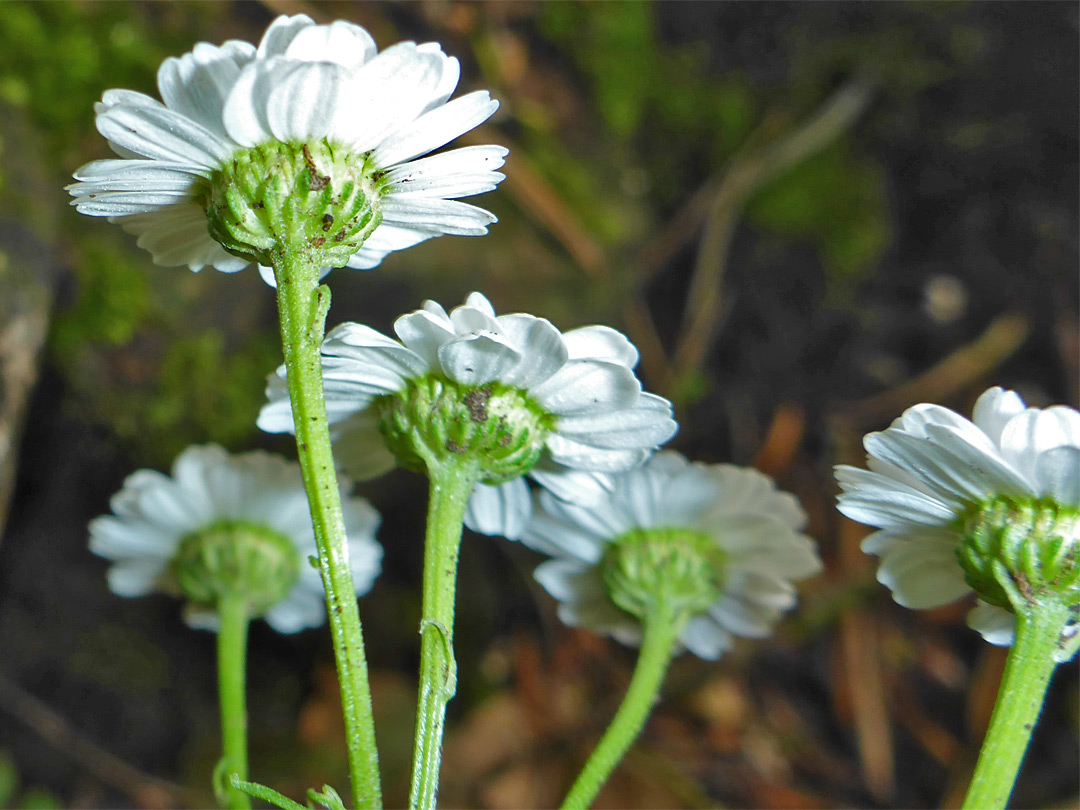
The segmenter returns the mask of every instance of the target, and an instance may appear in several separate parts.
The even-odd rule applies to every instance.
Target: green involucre
[[[609,543],[600,564],[601,574],[610,598],[620,608],[642,619],[654,611],[658,602],[664,601],[672,606],[677,614],[694,615],[704,611],[721,596],[726,577],[726,554],[708,534],[683,528],[637,528],[619,536]]]
[[[210,234],[233,254],[267,265],[274,265],[274,255],[284,247],[305,254],[316,266],[343,267],[382,221],[378,208],[381,174],[369,163],[367,154],[356,154],[323,140],[310,144],[269,142],[237,152],[229,161],[211,176],[205,204]]]
[[[228,596],[244,599],[249,617],[257,617],[287,596],[299,577],[300,554],[291,540],[263,525],[241,521],[222,520],[183,537],[170,564],[170,570],[183,594],[195,603],[212,606]]]
[[[1070,598],[1075,604],[1080,598],[1080,512],[1047,499],[1028,499],[999,496],[973,506],[957,519],[956,526],[964,539],[956,551],[967,582],[985,602],[1011,610],[1015,609],[1009,594],[1018,592],[1027,601],[1036,602],[1045,595]],[[1011,583],[1000,580],[1007,575]]]
[[[429,461],[447,459],[475,461],[484,484],[499,484],[526,474],[535,466],[543,450],[547,435],[554,426],[555,418],[530,399],[526,392],[497,382],[476,386],[463,385],[434,375],[408,381],[403,391],[377,399],[375,405],[380,417],[379,428],[400,466],[426,473]]]

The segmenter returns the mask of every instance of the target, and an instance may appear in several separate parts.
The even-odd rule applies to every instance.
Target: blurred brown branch
[[[682,328],[676,344],[669,376],[661,384],[662,391],[670,394],[676,382],[688,372],[701,367],[724,313],[721,297],[724,272],[732,236],[745,205],[756,192],[785,172],[830,144],[851,127],[868,105],[872,96],[872,86],[861,80],[853,80],[836,91],[807,122],[773,141],[735,158],[720,180],[708,214],[686,302]]]
[[[65,753],[100,780],[129,796],[138,806],[153,809],[186,805],[195,806],[200,801],[182,786],[145,773],[105,750],[71,727],[66,719],[14,682],[0,674],[0,709],[15,717],[57,750]]]

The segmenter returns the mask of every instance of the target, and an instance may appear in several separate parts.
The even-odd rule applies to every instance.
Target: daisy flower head
[[[117,595],[135,597],[159,590],[186,596],[185,620],[194,627],[217,629],[216,600],[228,595],[244,597],[251,618],[261,617],[282,634],[320,625],[326,617],[322,582],[318,571],[307,562],[317,549],[299,465],[260,451],[231,455],[216,445],[190,446],[175,459],[171,476],[143,468],[126,478],[123,488],[111,499],[112,514],[90,521],[90,550],[112,562],[107,575],[110,589]],[[356,594],[367,593],[380,569],[382,550],[374,537],[380,518],[372,506],[363,498],[343,496],[349,482],[342,482],[342,505],[348,541],[348,555]]]
[[[908,409],[886,430],[865,436],[869,471],[842,465],[835,471],[842,490],[837,508],[848,518],[880,528],[863,542],[863,551],[881,556],[877,579],[890,588],[897,603],[917,610],[938,607],[975,591],[980,599],[967,620],[990,644],[1009,645],[1014,640],[1017,597],[1056,593],[1077,604],[1080,594],[1080,412],[1068,407],[1029,408],[1015,392],[993,387],[978,397],[971,421],[939,405],[921,404]]]
[[[470,146],[423,157],[485,121],[499,105],[482,90],[450,100],[461,76],[458,60],[445,54],[437,43],[400,42],[379,52],[366,29],[344,21],[318,26],[306,15],[277,17],[256,47],[246,42],[200,43],[182,57],[166,59],[157,73],[160,100],[129,90],[108,90],[96,108],[97,128],[120,158],[95,161],[79,169],[69,190],[80,213],[107,217],[135,235],[157,264],[235,272],[255,261],[267,266],[283,251],[302,252],[322,266],[376,267],[387,254],[443,234],[481,235],[495,219],[489,212],[454,199],[491,191],[504,177],[498,172],[507,150],[498,146]],[[271,284],[274,276],[264,266],[263,276]]]
[[[791,581],[812,576],[822,568],[813,540],[800,532],[807,518],[794,496],[777,490],[771,478],[755,470],[729,465],[692,463],[676,452],[662,451],[640,467],[615,478],[614,490],[595,508],[569,503],[542,491],[521,542],[554,558],[538,565],[534,577],[559,602],[558,615],[566,624],[584,627],[636,646],[641,641],[642,623],[661,599],[674,604],[684,626],[678,639],[682,646],[704,659],[714,660],[731,646],[733,636],[760,638],[767,636],[783,612],[795,605],[796,593]]]
[[[562,333],[547,320],[523,313],[498,316],[485,296],[474,292],[450,314],[433,301],[395,321],[396,340],[355,322],[332,329],[322,347],[324,388],[336,457],[348,474],[361,478],[375,477],[397,464],[423,472],[442,462],[471,465],[477,481],[465,520],[471,529],[516,538],[532,505],[524,473],[564,498],[598,498],[609,484],[608,474],[635,468],[677,431],[669,401],[644,391],[633,371],[639,353],[620,332],[604,326],[589,326]],[[284,365],[269,379],[268,400],[257,421],[268,432],[294,431]]]

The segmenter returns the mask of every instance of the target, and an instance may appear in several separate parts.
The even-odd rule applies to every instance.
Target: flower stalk
[[[321,348],[330,301],[329,288],[318,283],[319,267],[310,255],[282,247],[273,256],[283,350],[300,464],[309,502],[318,550],[318,566],[323,582],[341,692],[350,771],[355,807],[381,808],[381,792],[368,673],[361,626],[350,567],[346,533],[331,448],[322,380]]]
[[[1033,732],[1041,713],[1050,681],[1059,659],[1063,633],[1073,609],[1066,600],[1051,598],[1028,601],[1026,607],[1017,613],[1015,641],[1010,648],[998,696],[968,792],[962,806],[966,810],[999,810],[1007,805]]]
[[[561,807],[565,810],[583,810],[591,804],[610,775],[639,735],[657,699],[679,637],[688,619],[688,613],[677,607],[675,599],[660,596],[653,601],[650,611],[643,618],[643,632],[642,643],[633,675],[625,697],[613,720],[568,793]]]
[[[421,632],[421,657],[413,767],[409,806],[414,810],[434,810],[437,798],[446,707],[456,691],[456,663],[453,652],[453,636],[458,558],[465,514],[471,492],[479,477],[476,461],[426,458],[430,485],[429,506],[425,543]]]
[[[223,596],[217,602],[217,610],[220,620],[217,644],[220,713],[223,750],[221,770],[229,777],[234,774],[241,780],[248,779],[246,687],[245,671],[248,628],[250,619],[245,597],[241,594]],[[230,810],[249,810],[251,803],[247,795],[227,783],[223,787],[224,806]]]

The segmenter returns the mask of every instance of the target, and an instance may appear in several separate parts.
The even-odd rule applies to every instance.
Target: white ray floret
[[[633,371],[639,353],[622,333],[608,327],[589,326],[562,333],[547,320],[526,314],[496,315],[491,303],[480,293],[471,293],[465,304],[448,313],[438,304],[428,300],[422,309],[398,318],[394,326],[398,341],[360,324],[346,323],[331,331],[323,345],[324,390],[337,461],[352,477],[367,478],[382,474],[396,463],[378,431],[377,400],[401,393],[411,381],[432,377],[471,387],[497,383],[526,393],[531,403],[552,421],[539,462],[528,474],[563,498],[597,499],[610,484],[608,474],[635,468],[677,431],[669,401],[644,391]],[[516,537],[532,506],[527,485],[520,477],[496,486],[478,484],[470,502],[466,524],[480,532]],[[269,379],[268,400],[257,421],[260,428],[273,433],[294,430],[284,366]]]
[[[890,588],[898,604],[917,609],[936,608],[972,593],[956,553],[963,541],[959,522],[996,498],[1011,498],[1021,502],[1049,502],[1074,514],[1080,505],[1080,412],[1068,407],[1028,408],[1017,393],[994,387],[978,397],[971,421],[940,405],[920,404],[908,409],[887,430],[865,436],[869,471],[842,465],[835,471],[842,490],[838,509],[849,518],[881,529],[864,540],[863,551],[881,556],[877,579]],[[1013,639],[1014,615],[1002,607],[980,602],[968,615],[968,623],[994,645],[1010,645]],[[1065,542],[1080,545],[1080,537],[1066,538]]]
[[[361,269],[376,267],[387,254],[445,234],[482,235],[496,218],[486,210],[455,200],[492,190],[504,177],[499,171],[508,150],[494,145],[465,147],[422,158],[487,120],[499,106],[484,90],[449,99],[461,78],[458,60],[445,54],[437,43],[402,42],[379,52],[365,29],[344,21],[318,26],[306,15],[276,18],[257,47],[245,42],[229,41],[219,46],[201,43],[179,58],[167,58],[158,71],[159,100],[129,90],[108,90],[96,108],[98,129],[121,159],[95,161],[79,169],[69,190],[80,213],[108,217],[136,236],[159,264],[237,272],[251,261],[228,253],[207,231],[206,220],[207,193],[216,173],[242,151],[270,143],[324,143],[349,151],[375,182],[381,223],[346,264]]]
[[[318,571],[307,563],[309,557],[318,553],[299,465],[261,451],[232,455],[215,445],[189,447],[175,459],[171,476],[147,469],[139,470],[127,478],[122,489],[110,500],[113,514],[90,521],[90,551],[113,562],[108,571],[109,588],[120,596],[141,596],[159,590],[176,592],[170,567],[183,541],[205,529],[226,522],[237,522],[263,528],[291,542],[299,562],[297,580],[283,599],[265,611],[262,617],[279,632],[292,633],[322,624],[326,617],[323,586]],[[383,549],[374,538],[381,518],[365,499],[345,496],[348,481],[342,483],[342,503],[353,582],[357,595],[367,592],[379,572]],[[188,605],[184,618],[193,626],[216,629],[218,619],[211,606]]]
[[[822,568],[813,540],[801,532],[807,518],[794,496],[777,490],[771,478],[758,471],[725,464],[692,463],[673,451],[662,451],[639,468],[614,478],[614,489],[596,506],[572,504],[540,491],[536,508],[522,536],[523,543],[554,558],[537,566],[535,577],[559,603],[558,615],[565,623],[613,636],[625,644],[638,645],[641,639],[641,621],[614,604],[602,574],[602,561],[611,544],[631,532],[655,530],[692,532],[715,546],[723,563],[718,575],[721,585],[719,598],[687,622],[679,640],[684,647],[704,659],[716,659],[731,646],[733,636],[760,638],[767,636],[782,613],[796,603],[796,592],[791,582],[817,574]]]

